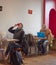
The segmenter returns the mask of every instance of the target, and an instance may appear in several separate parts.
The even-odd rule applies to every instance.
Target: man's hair
[[[22,27],[23,29],[23,24],[21,22]]]
[[[22,29],[23,28],[23,24],[21,23],[16,24],[19,25],[17,26],[22,25]]]

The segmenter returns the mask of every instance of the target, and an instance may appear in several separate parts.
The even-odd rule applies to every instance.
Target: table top
[[[16,39],[6,39],[6,41],[10,42],[11,40],[11,42],[18,41],[20,40]]]
[[[0,48],[0,51],[4,51],[6,49]]]

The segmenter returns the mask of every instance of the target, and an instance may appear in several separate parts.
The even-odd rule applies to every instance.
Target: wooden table
[[[20,41],[18,39],[6,39],[7,42],[13,42]]]

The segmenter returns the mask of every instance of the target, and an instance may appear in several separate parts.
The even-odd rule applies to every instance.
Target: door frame
[[[43,24],[45,24],[45,12],[46,2],[49,1],[54,1],[55,7],[56,10],[56,0],[43,0]]]

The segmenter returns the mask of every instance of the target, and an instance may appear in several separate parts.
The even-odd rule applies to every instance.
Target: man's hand
[[[8,55],[6,56],[5,54],[5,59],[4,57],[5,61],[8,59]]]
[[[16,27],[18,25],[16,24],[12,27]]]
[[[7,59],[7,57],[5,57],[5,62]]]

